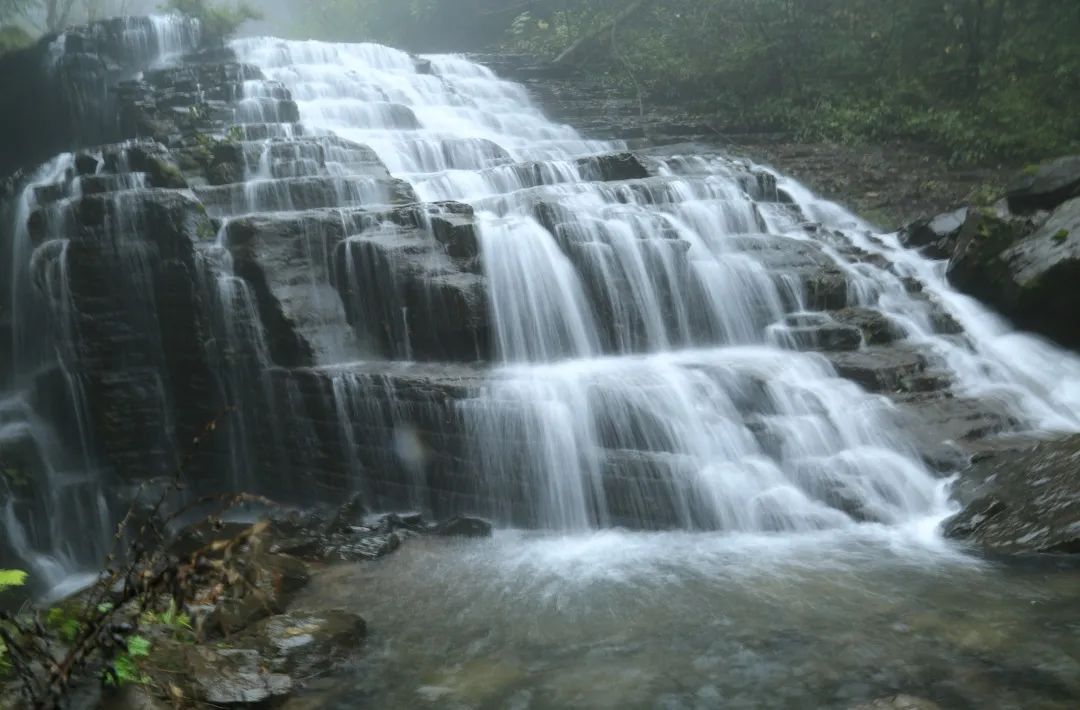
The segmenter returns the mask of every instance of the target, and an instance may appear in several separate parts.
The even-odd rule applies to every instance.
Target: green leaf
[[[128,638],[127,643],[127,647],[128,653],[132,658],[148,656],[151,648],[151,641],[141,636],[135,635]]]
[[[23,586],[26,582],[28,576],[26,572],[19,570],[0,569],[0,593],[10,588]]]

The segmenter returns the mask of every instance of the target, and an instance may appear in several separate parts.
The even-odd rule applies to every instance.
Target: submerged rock
[[[1061,440],[1040,442],[1017,450],[1007,450],[986,455],[963,474],[953,493],[964,506],[963,510],[945,523],[944,530],[948,537],[970,541],[992,551],[1009,554],[1050,553],[1080,553],[1080,452],[1080,436],[1075,435]]]
[[[478,538],[491,537],[494,528],[490,522],[477,518],[466,516],[457,516],[436,525],[429,531],[433,534],[441,536]]]

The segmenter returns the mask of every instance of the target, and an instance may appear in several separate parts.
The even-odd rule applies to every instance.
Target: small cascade
[[[0,485],[4,501],[2,520],[5,537],[0,553],[22,559],[42,592],[65,584],[72,572],[97,569],[113,542],[118,502],[137,490],[139,483],[101,465],[103,422],[91,414],[92,402],[130,385],[141,393],[141,402],[128,397],[115,404],[122,417],[140,419],[139,408],[155,415],[143,417],[135,444],[141,451],[131,469],[163,475],[173,464],[175,404],[167,387],[169,339],[162,332],[163,305],[159,300],[160,259],[169,253],[168,232],[160,222],[174,217],[145,172],[135,169],[146,157],[143,145],[133,142],[104,149],[57,156],[26,178],[25,187],[12,209],[8,261],[11,267],[4,301],[13,317],[3,327],[10,336],[10,369],[0,393]],[[195,230],[190,213],[172,223],[173,230]],[[108,267],[100,272],[88,266],[96,254],[107,255]],[[169,196],[176,213],[184,212],[184,197]],[[100,376],[109,370],[123,373],[124,380]],[[110,341],[100,335],[113,330],[123,338]],[[101,284],[108,283],[119,298],[112,300]]]
[[[112,519],[105,492],[105,480],[96,466],[82,376],[74,365],[80,336],[69,282],[70,244],[67,239],[43,240],[44,235],[64,233],[73,218],[64,207],[72,196],[81,195],[88,185],[75,176],[74,155],[64,153],[37,170],[15,205],[11,232],[7,302],[14,317],[4,327],[10,334],[10,369],[0,393],[0,492],[3,496],[2,526],[6,539],[0,550],[23,558],[44,590],[62,583],[71,571],[104,555]]]

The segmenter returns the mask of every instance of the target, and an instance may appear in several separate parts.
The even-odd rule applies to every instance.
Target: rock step
[[[338,247],[335,258],[338,269],[338,279],[349,320],[379,351],[400,359],[469,361],[486,359],[491,352],[489,315],[485,277],[468,270],[448,255],[442,244],[425,231],[387,225],[350,238]]]
[[[416,202],[417,198],[411,185],[402,180],[363,176],[321,176],[273,179],[195,188],[195,193],[213,216],[227,216],[280,211],[299,211],[319,208],[399,205]]]
[[[254,97],[256,98],[243,98],[233,103],[233,119],[236,124],[295,123],[300,122],[300,111],[297,103],[290,98]]]
[[[257,141],[238,141],[228,140],[216,143],[210,150],[210,160],[205,171],[207,179],[213,186],[247,182],[251,180],[325,176],[342,177],[362,176],[391,179],[389,171],[370,147],[332,136],[312,136],[295,138],[274,138]]]
[[[446,170],[482,170],[514,162],[508,151],[491,140],[480,138],[434,138],[425,136],[412,138],[407,135],[399,139],[398,147],[409,155],[417,167],[416,172],[438,172]]]
[[[322,131],[313,131],[301,123],[256,123],[234,124],[227,127],[227,133],[236,135],[247,141],[260,141],[270,139],[288,139],[308,136],[323,135]]]
[[[228,219],[224,226],[224,242],[232,254],[236,273],[249,281],[261,305],[260,312],[274,314],[272,332],[274,342],[303,342],[298,351],[312,353],[317,361],[356,359],[359,353],[345,359],[340,348],[358,332],[363,346],[389,357],[428,360],[474,360],[488,357],[486,291],[476,258],[478,245],[470,207],[450,202],[446,204],[413,204],[389,210],[325,209],[294,213],[263,213]],[[287,364],[296,358],[274,354],[275,363]],[[298,352],[296,347],[288,347],[283,355]]]
[[[531,402],[477,395],[497,389],[500,373],[473,366],[412,366],[389,364],[273,372],[274,391],[291,393],[282,400],[292,422],[281,443],[289,452],[286,466],[306,471],[323,470],[329,487],[349,480],[346,472],[332,473],[333,466],[358,466],[373,498],[386,506],[421,505],[444,511],[464,508],[478,515],[496,515],[522,525],[538,525],[536,501],[543,499],[544,476],[531,473],[534,462],[528,457],[535,414]],[[620,429],[617,439],[601,441],[599,476],[605,504],[611,524],[664,529],[690,522],[701,529],[713,529],[719,524],[693,484],[701,464],[688,456],[665,451],[643,420],[640,433]],[[506,422],[506,437],[498,443],[507,458],[496,476],[476,470],[469,452],[477,417]],[[803,491],[807,496],[859,520],[873,520],[874,512],[857,509],[835,489],[825,485]],[[738,405],[746,426],[767,450],[774,445],[767,428],[752,425],[768,415],[768,405],[749,397]],[[601,391],[590,398],[599,405],[608,399]],[[422,464],[409,463],[413,456],[421,456]],[[348,426],[342,426],[341,412],[348,416]],[[514,462],[514,451],[521,451],[521,461]]]
[[[868,391],[882,393],[908,391],[918,391],[922,377],[926,375],[929,362],[927,355],[914,349],[897,346],[889,347],[874,346],[851,352],[830,352],[824,353],[825,358],[833,365],[839,375],[858,384]]]

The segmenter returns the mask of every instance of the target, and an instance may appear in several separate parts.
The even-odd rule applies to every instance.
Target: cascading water
[[[59,594],[79,583],[78,571],[96,569],[106,554],[115,529],[110,473],[99,466],[80,363],[84,336],[71,290],[70,263],[75,258],[68,235],[76,232],[72,204],[83,196],[106,192],[104,228],[128,267],[115,276],[128,281],[129,305],[140,315],[133,327],[145,330],[157,326],[157,312],[146,282],[149,267],[143,245],[124,239],[146,228],[140,222],[145,176],[121,165],[111,174],[101,166],[91,175],[77,168],[74,154],[65,152],[26,177],[26,186],[12,209],[7,252],[10,319],[11,370],[0,392],[0,493],[5,501],[0,513],[1,547],[23,559],[37,588]],[[125,54],[117,59],[139,65],[164,63],[199,44],[199,24],[176,17],[126,19],[103,27],[102,32],[118,31],[117,45]],[[50,54],[56,61],[64,54],[66,37],[62,34],[53,43]],[[162,438],[168,438],[169,407],[162,401]],[[147,441],[147,452],[163,445],[159,442]],[[31,229],[32,214],[38,221]]]
[[[410,540],[392,564],[321,570],[307,601],[356,608],[373,622],[361,674],[338,705],[474,707],[841,707],[914,686],[955,692],[947,667],[964,679],[960,705],[1015,707],[1032,695],[1054,702],[1076,691],[1077,665],[1058,649],[1074,636],[1075,575],[1004,574],[944,544],[935,529],[949,509],[945,488],[903,408],[873,391],[948,387],[953,395],[995,402],[1020,429],[1080,431],[1080,360],[1009,326],[947,285],[941,263],[927,260],[781,175],[709,151],[655,148],[630,155],[622,143],[592,141],[543,117],[525,89],[460,56],[415,57],[382,46],[244,39],[231,44],[242,64],[206,69],[223,87],[194,82],[208,56],[172,75],[164,65],[197,43],[198,29],[186,21],[121,21],[129,59],[141,62],[182,121],[220,115],[193,146],[204,171],[168,162],[191,144],[127,143],[58,156],[29,177],[11,212],[9,322],[0,318],[13,363],[0,396],[0,555],[14,551],[44,587],[99,561],[133,485],[174,470],[182,431],[199,430],[219,404],[232,411],[210,464],[211,490],[248,489],[303,503],[358,493],[372,509],[418,508],[438,517],[461,513],[488,515],[502,527],[491,541]],[[1005,646],[1038,671],[1038,691],[1012,682],[1028,669],[999,659]],[[898,363],[894,379],[879,383],[873,357]],[[888,334],[885,347],[854,322],[867,317]]]
[[[1076,428],[1078,362],[1059,353],[1052,368],[1027,367],[987,331],[993,318],[947,289],[938,267],[869,232],[868,226],[789,181],[715,157],[653,157],[647,175],[604,181],[604,165],[591,155],[616,152],[625,146],[586,140],[541,116],[522,88],[461,57],[430,56],[430,72],[420,73],[410,55],[380,46],[246,39],[232,43],[240,58],[262,68],[268,80],[245,83],[248,101],[258,102],[260,121],[277,116],[269,97],[293,96],[306,134],[332,133],[371,147],[396,177],[408,181],[421,199],[466,201],[475,207],[495,359],[505,361],[456,404],[456,414],[469,434],[469,466],[494,504],[483,513],[562,531],[614,524],[751,531],[831,529],[870,520],[894,524],[942,515],[946,509],[941,483],[925,469],[911,440],[898,430],[887,402],[839,379],[823,357],[789,350],[800,324],[828,318],[806,270],[830,269],[841,281],[840,305],[878,307],[955,380],[958,391],[1008,398],[1012,411],[1030,427]],[[349,264],[367,263],[373,271],[358,280],[383,279],[394,270],[361,247],[394,238],[400,228],[385,224],[349,237]],[[943,303],[962,324],[968,338],[936,336],[933,319]],[[1031,338],[1014,334],[1008,339],[1034,362],[1045,362],[1052,349]],[[412,354],[407,327],[393,328],[398,358]],[[884,257],[884,267],[844,256],[854,247]],[[926,283],[934,298],[910,294],[905,275]],[[345,206],[380,202],[379,196],[342,194]],[[792,197],[797,210],[770,198],[769,189]],[[332,175],[348,179],[348,163],[335,161]],[[279,170],[269,186],[286,190],[289,182]],[[819,223],[823,240],[804,228],[807,219]],[[335,399],[340,399],[349,381],[335,380]],[[297,204],[282,198],[272,208],[294,210]],[[254,200],[236,213],[267,208]]]

